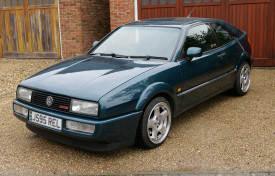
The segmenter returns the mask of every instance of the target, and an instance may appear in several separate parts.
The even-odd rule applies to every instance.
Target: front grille
[[[51,109],[55,109],[56,110],[68,112],[70,107],[71,98],[62,96],[49,93],[38,91],[34,90],[32,94],[32,99],[31,103],[38,106]],[[46,104],[46,100],[48,96],[51,96],[53,99],[53,103],[50,107]],[[64,109],[64,106],[65,107],[69,108],[68,109]],[[61,105],[63,108],[60,108]]]

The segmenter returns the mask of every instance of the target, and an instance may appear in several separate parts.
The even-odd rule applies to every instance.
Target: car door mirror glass
[[[98,41],[94,41],[93,46],[94,47],[100,42]]]
[[[202,56],[203,53],[202,48],[196,47],[189,47],[187,50],[186,57],[187,61],[191,61],[193,59],[191,58],[198,57]]]

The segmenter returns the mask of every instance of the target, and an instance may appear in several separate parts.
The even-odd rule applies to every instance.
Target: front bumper
[[[21,120],[25,122],[28,129],[39,135],[44,137],[58,142],[67,145],[83,149],[90,151],[108,151],[116,149],[134,144],[135,140],[136,131],[139,120],[142,114],[142,111],[130,113],[128,114],[116,117],[110,119],[98,120],[91,119],[75,115],[67,114],[59,112],[51,111],[31,105],[25,103],[15,99],[13,103],[21,106],[33,111],[50,116],[62,119],[62,127],[61,131],[55,130],[42,126],[36,125],[29,121],[28,117],[24,117],[24,116],[13,111],[14,115]],[[75,131],[67,129],[65,125],[67,120],[76,121],[84,123],[91,124],[95,125],[95,130],[93,134]]]

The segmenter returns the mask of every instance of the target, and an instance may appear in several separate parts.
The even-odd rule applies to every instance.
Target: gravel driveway
[[[12,101],[15,96],[14,92],[18,83],[29,76],[46,67],[58,62],[51,60],[0,60],[0,170],[0,174],[59,174],[80,174],[125,173],[179,172],[224,171],[244,172],[251,171],[275,171],[275,69],[252,69],[252,87],[246,96],[242,97],[235,97],[228,93],[224,93],[213,98],[197,106],[186,112],[172,122],[172,128],[166,141],[161,147],[151,150],[145,150],[134,146],[107,153],[93,153],[61,145],[38,136],[26,129],[24,124],[12,115]]]

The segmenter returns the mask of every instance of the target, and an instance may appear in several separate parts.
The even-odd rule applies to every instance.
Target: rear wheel
[[[138,127],[136,139],[137,139],[137,144],[143,147],[148,148],[155,148],[161,145],[165,140],[166,139],[170,129],[172,117],[172,114],[169,102],[164,98],[162,97],[158,97],[154,99],[153,99],[146,108],[143,115]]]
[[[250,86],[251,80],[251,72],[250,65],[246,61],[242,63],[237,73],[237,75],[235,83],[234,90],[236,94],[241,96],[246,94]]]

